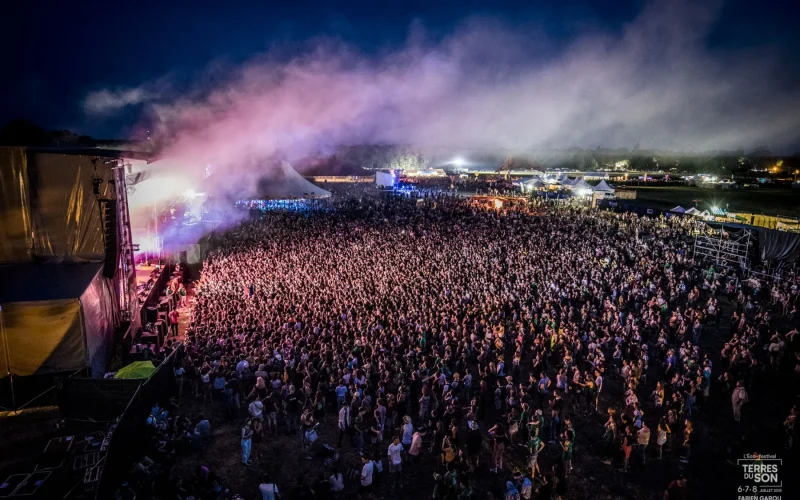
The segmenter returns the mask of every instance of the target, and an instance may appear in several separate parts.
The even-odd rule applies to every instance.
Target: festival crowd
[[[684,475],[697,443],[696,414],[713,409],[709,401],[718,390],[728,403],[715,406],[715,418],[740,422],[759,372],[797,363],[796,284],[787,281],[769,288],[693,258],[693,220],[684,217],[652,218],[573,207],[526,203],[510,208],[482,207],[463,197],[431,195],[423,201],[391,196],[345,201],[318,213],[268,212],[219,236],[196,284],[182,362],[177,371],[181,396],[198,398],[204,405],[223,405],[227,418],[241,424],[241,467],[254,466],[254,448],[267,455],[272,441],[296,439],[300,452],[320,461],[324,476],[286,484],[266,476],[258,488],[263,499],[392,496],[423,481],[433,499],[503,498],[507,500],[568,497],[572,478],[581,473],[582,453],[597,454],[614,473],[642,472],[659,460],[677,463],[672,481],[659,486],[667,499],[686,498],[691,484]],[[165,498],[226,498],[238,485],[226,484],[205,466],[199,466],[195,477],[173,481]],[[209,419],[200,415],[152,422],[160,436],[173,436],[195,450],[209,445],[213,438]],[[720,354],[705,347],[718,334],[723,313],[732,331]],[[576,430],[592,420],[602,424],[602,440],[590,439]],[[793,446],[795,409],[784,422],[787,448]],[[324,430],[336,439],[322,445]]]

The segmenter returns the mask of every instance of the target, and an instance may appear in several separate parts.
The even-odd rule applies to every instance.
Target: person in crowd
[[[743,405],[747,400],[747,392],[743,386],[741,381],[737,381],[731,397],[732,403],[734,422],[741,422],[741,410]]]
[[[387,453],[389,466],[389,471],[392,476],[392,484],[393,488],[396,488],[398,480],[398,476],[402,473],[402,455],[404,448],[400,441],[400,436],[394,436],[392,443],[389,445]]]
[[[537,471],[541,475],[541,471],[538,462],[538,455],[546,446],[537,433],[532,436],[528,444],[529,454],[529,459],[528,464],[531,470],[531,478],[536,478]]]
[[[332,475],[328,479],[331,492],[338,493],[344,490],[345,486],[344,483],[344,479],[343,475],[338,467],[334,469],[334,470]]]
[[[650,439],[650,430],[646,422],[643,422],[641,428],[637,432],[637,446],[641,461],[642,465],[646,465],[646,461],[647,449]]]
[[[279,490],[277,485],[270,480],[270,476],[265,473],[259,486],[258,489],[261,496],[261,500],[280,500],[281,498]]]
[[[242,464],[247,465],[251,465],[250,458],[252,447],[253,429],[252,422],[249,418],[245,423],[241,430]]]
[[[363,495],[371,494],[375,470],[374,462],[366,455],[362,455],[362,464],[359,493]]]
[[[168,316],[170,335],[177,338],[179,331],[179,327],[180,315],[176,307],[169,312]]]
[[[412,443],[409,449],[408,454],[410,458],[412,463],[416,465],[419,463],[423,448],[423,440],[426,433],[426,428],[422,427],[415,432],[412,437]]]

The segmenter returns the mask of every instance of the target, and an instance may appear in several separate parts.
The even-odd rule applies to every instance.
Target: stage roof
[[[77,147],[27,147],[26,150],[32,153],[48,153],[72,155],[93,156],[104,158],[143,160],[150,162],[156,159],[155,155],[151,152],[128,150],[105,148]]]
[[[23,264],[0,265],[0,303],[40,301],[79,298],[90,284],[101,267],[102,263],[95,263],[52,265],[29,263]]]

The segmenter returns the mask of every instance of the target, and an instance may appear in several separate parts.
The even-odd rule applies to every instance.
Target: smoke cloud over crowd
[[[416,147],[532,149],[580,147],[634,147],[702,151],[768,144],[776,149],[796,144],[800,127],[800,88],[781,81],[780,60],[766,48],[720,52],[708,48],[708,38],[719,15],[719,4],[666,0],[648,4],[636,18],[618,31],[588,30],[565,46],[555,43],[534,27],[519,28],[486,18],[470,19],[449,36],[435,42],[427,41],[423,28],[412,27],[405,47],[368,56],[340,43],[328,41],[310,42],[311,49],[287,61],[281,54],[267,53],[239,67],[198,77],[194,86],[178,94],[148,82],[131,89],[99,90],[86,98],[87,113],[104,114],[144,101],[147,115],[155,119],[157,135],[169,138],[160,163],[170,165],[172,175],[188,173],[200,179],[207,164],[218,165],[232,183],[252,184],[260,160],[278,153],[292,158],[344,144],[404,143]]]

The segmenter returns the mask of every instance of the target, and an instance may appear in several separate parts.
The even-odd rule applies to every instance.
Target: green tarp
[[[156,368],[151,361],[137,361],[126,366],[119,370],[115,376],[115,378],[122,379],[145,379],[150,377],[156,370]]]

